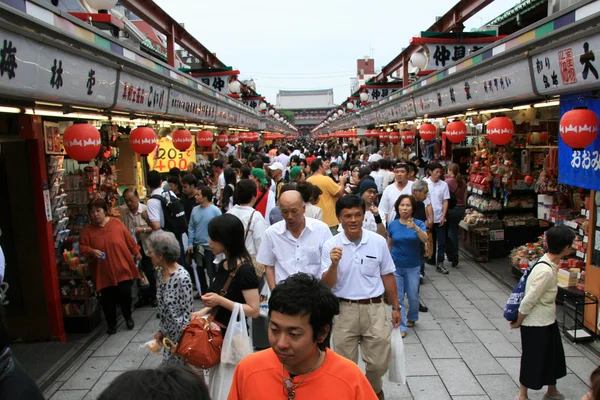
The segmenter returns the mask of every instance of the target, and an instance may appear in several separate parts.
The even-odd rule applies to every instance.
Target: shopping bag
[[[392,356],[388,368],[388,377],[391,382],[405,384],[406,382],[406,368],[404,347],[400,329],[396,328],[392,330],[391,337],[391,348]]]
[[[268,285],[266,281],[261,291],[260,296],[260,310],[259,312],[261,316],[268,318],[268,311],[269,313],[268,303],[270,296],[270,290]]]
[[[230,389],[232,385],[234,373],[236,365],[220,363],[209,371],[209,384],[210,398],[213,400],[227,400]]]
[[[223,342],[221,353],[221,364],[229,364],[236,365],[246,356],[252,353],[252,348],[248,332],[245,315],[242,305],[239,303],[235,303]]]

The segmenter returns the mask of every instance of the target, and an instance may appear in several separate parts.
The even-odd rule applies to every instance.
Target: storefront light
[[[479,112],[475,111],[469,111],[465,113],[465,116],[475,116],[479,114]]]
[[[72,118],[92,120],[108,120],[107,116],[91,114],[87,114],[73,113],[64,114],[63,112],[50,110],[45,110],[33,109],[29,108],[25,110],[25,114],[29,115],[48,116],[68,118]]]
[[[547,107],[558,106],[560,103],[560,101],[551,101],[547,102],[537,103],[532,106],[535,108],[542,108]]]
[[[62,104],[48,102],[36,101],[35,102],[36,105],[41,105],[55,107],[62,107]]]
[[[532,107],[531,103],[530,105],[526,105],[518,106],[513,107],[512,110],[524,110],[528,109]]]
[[[73,109],[89,111],[97,112],[99,113],[103,112],[103,110],[95,108],[84,107],[78,106],[72,106]]]
[[[8,107],[0,106],[0,113],[20,113],[21,111],[21,109],[16,107]]]
[[[512,111],[512,109],[510,108],[498,108],[500,109],[495,109],[483,110],[478,113],[482,114],[490,114],[504,112]]]

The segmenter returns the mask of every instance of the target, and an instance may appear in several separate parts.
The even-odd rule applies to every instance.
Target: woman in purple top
[[[459,250],[458,229],[459,223],[465,218],[466,194],[466,183],[460,173],[460,168],[458,164],[453,163],[448,166],[445,181],[448,185],[450,193],[456,197],[456,206],[447,212],[446,236],[447,238],[446,251],[448,258],[452,263],[453,268],[458,265],[459,259],[458,248]]]

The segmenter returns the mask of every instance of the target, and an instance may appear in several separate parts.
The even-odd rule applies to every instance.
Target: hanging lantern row
[[[598,130],[599,120],[597,115],[592,111],[583,107],[579,107],[565,113],[560,120],[560,136],[565,144],[575,150],[581,150],[592,144],[595,140],[598,134]]]
[[[398,144],[400,141],[400,133],[396,131],[391,131],[393,132],[389,132],[388,139],[389,142],[393,144]]]
[[[457,144],[462,142],[466,139],[467,133],[467,128],[465,124],[461,121],[457,121],[450,122],[446,127],[446,138],[452,143]]]
[[[415,132],[411,130],[403,130],[402,133],[402,140],[403,144],[408,145],[410,145],[414,143],[416,136]]]
[[[93,126],[86,123],[79,123],[69,126],[64,133],[63,143],[66,152],[69,157],[79,162],[88,162],[97,157],[101,146],[99,130]]]
[[[487,124],[486,129],[486,136],[494,145],[498,146],[502,146],[507,144],[511,141],[514,134],[514,126],[512,122],[509,118],[505,117],[495,117],[490,120]]]
[[[425,141],[430,141],[434,140],[436,136],[437,130],[436,126],[430,123],[423,123],[419,128],[419,136]]]
[[[152,128],[145,126],[141,126],[143,127],[138,127],[131,131],[130,136],[130,144],[134,152],[143,156],[145,156],[153,152],[157,146],[157,136],[155,132]]]
[[[192,145],[193,141],[192,136],[190,132],[184,129],[179,129],[172,134],[172,139],[173,145],[177,150],[182,151],[186,151]]]

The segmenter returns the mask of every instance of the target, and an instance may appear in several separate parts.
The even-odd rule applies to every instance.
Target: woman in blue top
[[[416,205],[414,197],[409,195],[401,195],[395,203],[394,208],[399,218],[391,222],[388,229],[388,244],[396,269],[395,275],[396,279],[399,299],[402,311],[402,321],[400,326],[402,337],[406,336],[407,327],[412,327],[418,319],[419,303],[420,261],[421,256],[420,249],[420,242],[427,242],[426,228],[423,221],[413,219],[413,215]],[[404,299],[405,293],[408,298],[409,310],[407,323],[407,316]]]

